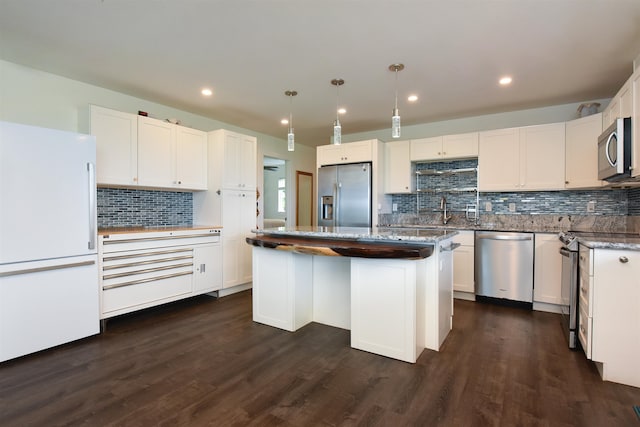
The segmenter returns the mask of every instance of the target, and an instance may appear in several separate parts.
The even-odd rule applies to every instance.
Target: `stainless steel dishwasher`
[[[533,288],[534,242],[533,233],[499,232],[484,232],[478,231],[475,235],[475,283],[476,299],[494,302],[500,302],[532,309]]]

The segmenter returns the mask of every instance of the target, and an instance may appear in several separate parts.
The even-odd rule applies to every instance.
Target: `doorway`
[[[311,226],[313,223],[313,203],[314,199],[313,192],[313,174],[308,172],[296,171],[296,226]]]
[[[281,159],[265,156],[263,163],[263,220],[264,228],[282,227],[286,225],[288,204],[287,206],[287,189],[288,185],[287,178],[286,161]]]

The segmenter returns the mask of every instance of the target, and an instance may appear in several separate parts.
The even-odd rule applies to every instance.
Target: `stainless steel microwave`
[[[619,118],[601,134],[598,139],[598,179],[614,182],[624,180],[630,177],[631,159],[631,118]]]

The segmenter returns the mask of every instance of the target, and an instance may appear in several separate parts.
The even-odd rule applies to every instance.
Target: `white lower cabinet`
[[[638,280],[640,276],[640,251],[605,249],[591,249],[581,246],[580,251],[581,281],[580,313],[580,320],[585,322],[579,326],[579,338],[587,357],[595,361],[603,380],[640,387],[640,288]]]
[[[107,234],[99,236],[98,254],[101,304],[100,318],[104,319],[188,297],[220,289],[222,285],[221,274],[222,262],[219,230],[211,229],[190,231]]]
[[[447,247],[436,246],[434,253],[427,258],[416,260],[359,258],[309,255],[261,247],[253,247],[253,321],[294,332],[311,321],[351,330],[351,347],[413,363],[425,348],[438,351],[452,327],[453,305],[452,270],[452,252],[446,241]]]
[[[351,347],[414,363],[424,347],[424,335],[418,332],[418,319],[424,319],[424,291],[425,281],[419,264],[424,264],[425,260],[415,261],[354,258],[351,263]],[[416,281],[419,275],[421,280]]]
[[[222,256],[222,248],[220,244],[209,244],[194,247],[193,252],[194,271],[193,282],[193,291],[198,293],[203,292],[211,292],[222,288],[222,266],[221,262]]]
[[[294,331],[311,322],[313,314],[312,305],[312,263],[313,257],[309,256],[257,247],[253,249],[254,260],[253,264],[254,278],[252,295],[253,301],[253,321],[265,324],[289,331]]]
[[[545,233],[535,233],[534,272],[534,280],[533,301],[538,303],[553,304],[557,306],[557,311],[550,308],[545,311],[555,311],[559,312],[562,301],[561,290],[562,258],[559,254],[559,250],[562,246],[557,234]]]
[[[459,230],[457,235],[453,237],[453,242],[461,244],[453,253],[453,290],[457,292],[463,292],[473,294],[475,290],[474,285],[474,262],[475,258],[474,241],[475,231]]]
[[[252,255],[251,246],[244,240],[252,235],[251,230],[256,229],[256,191],[222,190],[222,222],[224,226],[224,231],[222,239],[223,251],[223,288],[228,288],[247,283],[252,282]]]

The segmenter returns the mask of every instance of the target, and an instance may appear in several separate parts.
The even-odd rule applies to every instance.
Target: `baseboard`
[[[560,314],[562,313],[562,307],[561,305],[539,302],[534,302],[533,305],[533,310]]]
[[[474,293],[458,291],[454,291],[452,296],[456,299],[472,301],[476,301],[476,297]]]
[[[218,292],[218,297],[224,297],[230,295],[247,290],[252,288],[252,282],[236,286],[230,288],[220,289]]]

